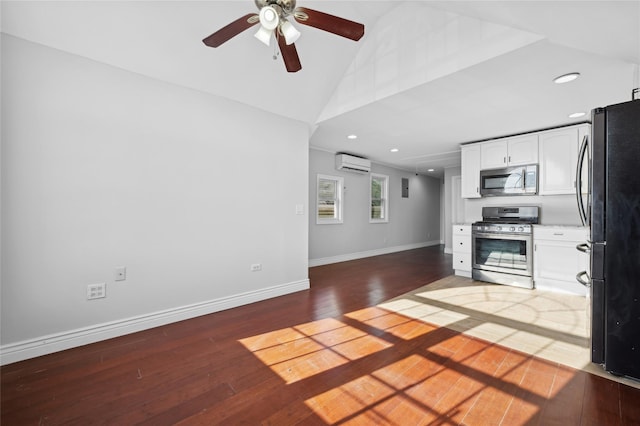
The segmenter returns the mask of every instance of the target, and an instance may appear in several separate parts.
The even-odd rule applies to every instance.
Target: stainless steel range
[[[526,288],[533,288],[533,239],[532,224],[537,224],[539,219],[539,206],[525,206],[521,207],[483,207],[482,211],[483,221],[472,224],[472,279]]]

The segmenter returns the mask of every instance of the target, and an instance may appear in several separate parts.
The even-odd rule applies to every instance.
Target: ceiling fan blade
[[[364,25],[359,23],[335,16],[314,10],[300,7],[295,9],[294,14],[295,20],[301,24],[308,25],[352,40],[357,41],[364,35]]]
[[[244,31],[253,26],[259,22],[259,15],[252,13],[253,14],[248,14],[234,21],[202,40],[204,44],[211,47],[217,47]]]
[[[302,67],[301,66],[300,60],[294,43],[287,45],[286,41],[284,36],[279,34],[279,31],[276,31],[276,36],[282,57],[284,61],[287,71],[291,73],[299,71]]]

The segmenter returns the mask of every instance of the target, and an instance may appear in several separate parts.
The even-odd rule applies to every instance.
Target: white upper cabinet
[[[481,151],[481,170],[504,167],[507,165],[508,147],[507,139],[503,140],[499,140],[480,143]]]
[[[576,182],[576,169],[578,158],[578,153],[582,137],[588,133],[589,129],[588,125],[583,125],[551,130],[540,133],[539,140],[540,163],[539,194],[542,195],[575,194]]]
[[[521,165],[538,163],[538,134],[528,134],[519,136],[481,143],[481,168],[482,170]]]
[[[480,170],[494,169],[506,167],[533,164],[539,164],[538,180],[538,195],[575,194],[576,180],[576,172],[579,148],[584,137],[590,134],[590,124],[579,124],[550,130],[461,146],[462,178],[462,185],[461,192],[462,198],[479,198]],[[582,167],[582,180],[584,186],[588,180],[588,167]]]
[[[508,152],[508,165],[513,166],[529,164],[538,164],[538,134],[529,134],[507,139],[509,147]]]
[[[462,198],[479,198],[480,196],[479,188],[480,162],[480,147],[477,143],[470,145],[461,145],[461,166],[462,170],[461,193]]]

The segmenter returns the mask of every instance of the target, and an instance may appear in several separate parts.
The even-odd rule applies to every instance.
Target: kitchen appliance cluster
[[[589,255],[588,269],[577,274],[576,280],[586,287],[589,304],[591,360],[612,374],[640,380],[640,106],[640,99],[592,110],[591,131],[585,134],[578,155],[575,188],[580,219],[589,230],[589,240],[578,244],[576,249]],[[471,233],[471,277],[478,280],[533,289],[533,225],[539,223],[540,211],[538,206],[482,207],[482,220],[472,224]],[[530,195],[538,193],[538,165],[526,165],[499,169],[480,170],[472,168],[470,175],[479,173],[477,196],[514,195]]]

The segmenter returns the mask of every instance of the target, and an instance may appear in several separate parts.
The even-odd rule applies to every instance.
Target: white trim
[[[344,181],[344,177],[322,174],[317,174],[316,185],[316,206],[315,213],[317,225],[334,224],[343,224],[343,219]],[[336,181],[336,213],[337,217],[331,219],[321,218],[318,216],[319,204],[319,187],[321,179],[324,180]]]
[[[299,291],[310,289],[309,279],[274,286],[199,303],[193,304],[152,313],[54,334],[10,344],[2,345],[0,349],[0,365],[3,365],[88,344],[180,321],[197,317]]]
[[[467,277],[468,278],[472,278],[472,272],[470,271],[458,270],[454,270],[454,274],[457,276]]]
[[[388,175],[381,174],[375,173],[371,173],[370,177],[369,188],[369,223],[389,223],[389,181],[390,179]],[[371,189],[373,182],[374,178],[383,179],[383,183],[381,192],[382,208],[382,218],[380,219],[371,217],[372,212],[371,209],[372,204]]]
[[[434,240],[425,242],[384,248],[352,253],[316,259],[309,259],[309,267],[319,266],[364,258],[392,253],[402,251],[437,245],[441,244],[439,240]]]

